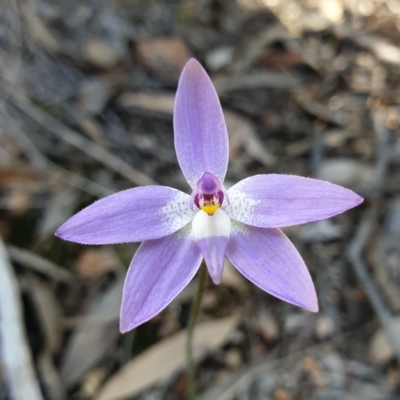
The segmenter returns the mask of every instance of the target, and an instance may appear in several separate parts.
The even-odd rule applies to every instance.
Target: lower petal
[[[221,236],[216,237],[208,238],[201,239],[197,242],[199,246],[200,250],[203,255],[211,278],[214,284],[220,284],[222,280],[224,261],[228,242],[229,238]]]
[[[201,210],[195,216],[192,223],[192,230],[194,239],[196,240],[203,255],[210,275],[215,284],[219,284],[222,279],[224,260],[230,234],[231,222],[226,213],[219,208],[213,215],[209,215]]]
[[[232,231],[227,250],[227,256],[235,267],[248,279],[263,290],[280,299],[314,312],[318,311],[318,304],[315,289],[309,273],[300,255],[286,236],[278,229],[271,229],[251,227],[237,222],[232,222]]]
[[[184,228],[175,233],[160,239],[143,242],[137,250],[127,273],[123,294],[120,319],[120,332],[126,332],[149,320],[167,306],[182,290],[194,276],[200,265],[202,257],[197,245],[190,235],[190,229]]]

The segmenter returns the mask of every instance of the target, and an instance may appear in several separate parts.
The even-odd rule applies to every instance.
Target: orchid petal
[[[196,213],[189,208],[190,196],[172,188],[160,186],[147,186],[122,191],[97,201],[72,217],[56,231],[56,235],[63,239],[84,244],[110,244],[141,241],[163,237],[177,231],[185,225],[189,223]]]
[[[269,229],[252,227],[236,222],[232,222],[232,231],[227,250],[227,256],[235,267],[248,279],[263,290],[280,299],[314,312],[319,311],[315,289],[309,273],[300,255],[286,236],[278,229]]]
[[[257,175],[243,180],[231,187],[228,191],[230,202],[224,209],[231,218],[252,226],[271,228],[289,226],[328,218],[361,204],[364,199],[352,191],[337,185],[325,181],[290,175],[268,174],[270,175]]]
[[[124,286],[120,319],[120,332],[126,332],[149,320],[167,306],[182,290],[192,279],[199,267],[202,259],[201,253],[189,233],[184,233],[189,229],[185,228],[164,238],[143,242],[137,250],[128,270]]]
[[[227,130],[218,96],[210,79],[201,65],[192,58],[185,67],[180,78],[175,100],[174,121],[175,147],[179,164],[188,183],[194,188],[197,182],[206,171],[210,172],[223,182],[227,169],[229,148]]]
[[[197,243],[204,257],[210,276],[215,284],[219,284],[222,278],[225,254],[230,234],[231,222],[224,210],[218,209],[213,215],[209,215],[201,210],[195,216],[192,223],[192,228],[193,236]]]

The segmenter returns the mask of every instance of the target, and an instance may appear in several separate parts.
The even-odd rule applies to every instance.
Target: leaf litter
[[[20,348],[27,351],[25,360],[32,359],[31,382],[26,399],[33,400],[38,395],[47,400],[103,398],[167,399],[185,399],[186,383],[182,373],[184,329],[195,285],[190,285],[164,312],[122,339],[118,331],[119,307],[124,271],[136,246],[120,245],[112,249],[84,248],[57,240],[51,233],[59,223],[97,198],[134,185],[161,184],[186,190],[173,150],[172,123],[173,101],[180,70],[189,56],[194,56],[206,66],[218,88],[228,125],[231,145],[229,185],[256,173],[285,173],[321,178],[349,187],[367,198],[364,207],[321,224],[284,229],[309,265],[320,299],[320,314],[312,317],[253,288],[227,264],[222,285],[208,287],[198,333],[208,345],[200,349],[196,372],[202,399],[385,399],[397,399],[400,385],[398,325],[399,294],[398,215],[400,142],[399,29],[400,10],[395,1],[369,2],[269,0],[155,2],[95,2],[31,0],[27,2],[5,0],[0,8],[0,26],[4,26],[0,50],[0,233],[18,285],[2,293],[0,309],[9,302],[23,311],[16,327],[25,339]],[[1,359],[0,396],[12,400],[9,358]],[[1,324],[3,337],[12,338],[12,328]]]

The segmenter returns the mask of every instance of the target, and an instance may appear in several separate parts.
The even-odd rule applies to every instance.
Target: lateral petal
[[[267,174],[269,175],[258,175],[247,178],[228,189],[230,204],[223,208],[231,218],[249,225],[267,228],[290,226],[328,218],[352,208],[363,202],[363,198],[346,188],[325,181],[291,175]]]
[[[186,65],[181,75],[175,99],[174,122],[175,147],[179,164],[186,179],[192,188],[205,172],[210,172],[223,182],[227,168],[229,151],[227,130],[220,102],[214,87],[205,70],[195,59],[190,59]]]
[[[202,256],[195,242],[190,236],[190,228],[186,227],[181,230],[164,238],[142,242],[135,254],[128,270],[124,286],[120,318],[120,332],[126,332],[149,320],[163,309],[177,296],[193,277],[198,269],[202,260]]]
[[[219,284],[222,279],[224,260],[230,234],[231,222],[224,210],[218,209],[213,215],[209,215],[200,209],[192,221],[192,229],[193,235],[204,257],[210,276],[215,284]]]
[[[160,186],[146,186],[125,190],[99,200],[84,209],[65,222],[54,234],[63,239],[84,244],[109,244],[141,241],[163,237],[177,231],[191,221],[196,213],[189,208],[190,196],[172,188]]]
[[[227,256],[235,267],[248,279],[263,290],[280,299],[314,312],[318,311],[318,304],[315,289],[309,273],[301,257],[289,239],[278,229],[267,229],[248,226],[233,221],[231,237],[227,249]]]

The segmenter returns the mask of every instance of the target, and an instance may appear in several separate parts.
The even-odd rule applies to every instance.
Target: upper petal
[[[175,232],[191,221],[195,213],[189,208],[190,196],[172,188],[160,186],[146,186],[125,190],[99,200],[84,209],[72,217],[59,228],[55,234],[63,239],[84,244],[110,244],[140,241],[159,238]]]
[[[244,223],[254,226],[270,228],[288,226],[325,219],[345,211],[362,203],[363,198],[348,189],[325,181],[290,175],[268,174],[270,175],[258,175],[242,180],[228,190],[230,205],[224,208],[230,217]]]
[[[194,276],[200,265],[202,258],[201,254],[196,244],[190,236],[190,228],[186,227],[181,230],[164,238],[143,242],[137,250],[128,270],[124,286],[120,318],[120,332],[126,332],[147,321],[163,309],[175,298]]]
[[[269,229],[252,227],[236,222],[232,222],[232,231],[227,250],[227,256],[235,267],[247,278],[262,289],[278,298],[311,311],[318,311],[318,304],[314,286],[309,273],[300,255],[286,236],[278,229]]]
[[[175,100],[174,123],[175,147],[179,164],[188,183],[193,187],[205,172],[210,172],[223,182],[226,173],[228,161],[228,136],[221,106],[217,94],[211,81],[204,69],[196,60],[191,59],[186,65],[181,75]]]

